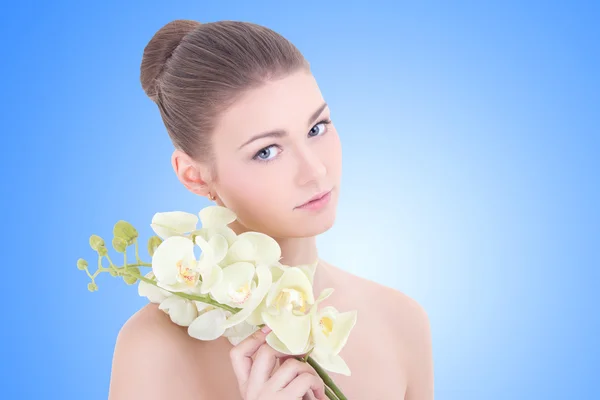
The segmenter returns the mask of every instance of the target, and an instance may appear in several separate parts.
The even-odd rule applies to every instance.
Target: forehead
[[[256,134],[266,130],[279,129],[306,129],[307,119],[324,101],[323,97],[315,79],[310,72],[300,71],[281,79],[272,81],[248,91],[220,116],[215,133],[215,142],[224,139],[228,142],[237,143]]]

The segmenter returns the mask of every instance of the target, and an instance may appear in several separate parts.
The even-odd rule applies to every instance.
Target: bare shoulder
[[[429,322],[427,313],[423,306],[414,299],[397,289],[390,287],[378,282],[362,277],[336,267],[329,264],[340,277],[343,284],[347,289],[356,293],[361,293],[361,299],[368,298],[370,303],[368,307],[386,310],[386,314],[392,313],[401,320],[402,325],[428,325]]]
[[[403,368],[406,372],[407,385],[405,400],[421,399],[426,400],[433,399],[433,365],[431,332],[429,316],[425,309],[419,302],[402,292],[398,290],[377,282],[334,268],[341,278],[344,288],[344,293],[360,293],[360,296],[355,296],[356,308],[362,308],[372,315],[373,313],[377,314],[381,324],[390,329],[394,342],[398,347],[398,351]]]
[[[150,303],[134,314],[122,327],[117,338],[113,358],[109,394],[109,400],[143,398],[148,400],[170,398],[201,400],[202,386],[199,370],[200,366],[193,363],[193,349],[190,345],[191,338],[187,335],[186,328],[174,324],[167,314],[158,309],[157,305]]]

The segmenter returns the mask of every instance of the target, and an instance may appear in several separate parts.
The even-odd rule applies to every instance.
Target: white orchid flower
[[[226,319],[223,325],[224,329],[230,328],[245,321],[256,309],[260,305],[272,284],[272,278],[270,268],[262,263],[255,267],[254,264],[247,262],[238,262],[222,268],[223,276],[220,282],[211,290],[211,294],[219,303],[228,305],[241,309]]]
[[[314,278],[319,260],[318,258],[314,262],[307,264],[293,265],[300,269],[305,273],[309,280],[312,286],[314,282]],[[271,270],[273,278],[273,282],[278,281],[283,274],[287,267],[287,266],[282,264],[281,262],[277,261],[271,265]]]
[[[164,240],[156,249],[152,258],[152,271],[156,277],[158,286],[170,291],[179,292],[193,293],[197,290],[200,274],[197,269],[198,262],[194,253],[194,242],[185,237],[179,236],[171,236]]]
[[[312,330],[312,335],[315,345],[311,355],[316,362],[326,370],[350,376],[350,370],[346,363],[339,355],[339,353],[346,343],[350,333],[356,323],[357,317],[357,311],[352,311],[341,313],[340,314],[334,306],[328,306],[318,311],[316,307],[311,310]]]
[[[224,265],[220,279],[218,284],[211,285],[210,293],[219,303],[243,309],[226,320],[225,327],[230,328],[248,319],[251,325],[261,324],[260,313],[255,312],[261,304],[273,281],[272,273],[272,266],[276,265],[281,256],[281,250],[277,241],[267,235],[257,232],[245,232],[237,236],[233,244],[229,247],[226,255],[220,264]]]
[[[266,297],[261,303],[255,310],[246,320],[249,324],[258,326],[265,323],[262,318],[262,313],[266,308]],[[287,267],[283,265],[279,262],[275,262],[271,267],[272,281],[274,285],[281,277],[285,271]],[[311,264],[303,265],[298,266],[307,276],[312,285],[314,274],[314,267],[316,267],[316,263]]]
[[[198,311],[194,302],[175,295],[167,298],[160,303],[159,308],[168,314],[173,322],[181,326],[188,326],[198,317]]]
[[[221,308],[197,301],[194,301],[195,304],[198,311],[198,316],[191,323],[188,328],[188,334],[196,339],[208,341],[217,339],[225,333],[225,329],[223,328],[223,324],[226,318],[230,313]]]
[[[202,227],[208,228],[212,228],[225,226],[235,221],[237,218],[236,214],[230,209],[222,206],[216,205],[204,207],[198,214],[201,222]]]
[[[246,320],[246,322],[252,325],[257,326],[265,324],[262,317],[262,313],[266,308],[266,297],[255,310],[251,314]],[[272,283],[275,284],[281,277],[285,271],[287,267],[283,265],[279,262],[274,262],[271,266]],[[312,285],[314,274],[314,267],[316,267],[316,263],[311,264],[298,266],[307,276]]]
[[[235,241],[230,246],[223,262],[225,264],[231,264],[242,261],[254,263],[256,265],[263,264],[270,267],[278,264],[281,254],[281,249],[277,241],[268,235],[259,232],[247,231],[237,236]]]
[[[205,241],[209,241],[215,235],[220,235],[224,237],[229,245],[233,244],[237,237],[236,233],[231,229],[228,225],[236,220],[237,218],[236,214],[231,210],[222,206],[214,205],[203,208],[198,214],[200,220],[201,228],[193,231],[193,235],[202,237]]]
[[[285,354],[292,354],[296,355],[305,354],[314,347],[314,341],[311,334],[309,334],[309,337],[303,349],[297,349],[293,351],[277,336],[276,332],[272,331],[266,338],[267,343],[272,347],[277,350]],[[309,312],[310,317],[319,304],[330,296],[334,289],[330,288],[323,290],[312,306]],[[310,318],[310,324],[311,326],[310,331],[312,332],[313,319]]]
[[[138,286],[138,294],[143,297],[148,297],[149,301],[153,303],[160,304],[163,300],[172,295],[173,294],[161,288],[146,282],[140,279]],[[152,270],[145,275],[145,278],[149,279],[154,280],[154,275]]]
[[[258,326],[250,324],[246,320],[234,326],[229,328],[224,332],[223,336],[227,337],[230,343],[235,346],[255,332],[259,329]]]
[[[180,211],[171,211],[165,212],[155,213],[152,219],[151,227],[158,236],[163,239],[163,240],[173,236],[185,236],[186,234],[195,230],[198,222],[198,215]]]
[[[196,269],[201,275],[202,282],[200,286],[200,294],[208,294],[214,286],[222,280],[222,269],[219,264],[221,263],[227,253],[229,246],[226,238],[220,234],[215,234],[207,241],[203,236],[195,236],[195,243],[201,248],[202,252],[197,264]]]
[[[299,267],[286,267],[282,276],[272,286],[265,300],[264,309],[261,314],[263,320],[272,330],[270,339],[279,350],[287,354],[303,354],[309,345],[309,338],[311,330],[311,317],[309,313],[315,301],[312,284],[306,274]],[[274,342],[281,342],[282,346]]]

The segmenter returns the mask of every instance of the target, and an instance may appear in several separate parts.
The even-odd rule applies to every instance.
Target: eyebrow
[[[240,146],[239,146],[238,150],[256,140],[264,138],[271,137],[279,138],[284,137],[288,134],[287,131],[281,129],[277,129],[272,131],[261,133],[255,135],[247,141]],[[324,109],[329,105],[325,102],[316,110],[311,115],[308,119],[307,125],[309,125],[321,114]]]

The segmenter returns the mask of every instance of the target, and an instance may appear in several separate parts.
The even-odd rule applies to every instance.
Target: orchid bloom
[[[173,322],[181,326],[188,326],[195,320],[198,315],[198,311],[193,301],[188,300],[178,296],[171,296],[160,302],[159,308],[168,314]]]
[[[271,341],[273,347],[286,354],[303,354],[310,345],[311,321],[310,311],[315,301],[312,284],[306,274],[299,267],[285,267],[283,274],[272,286],[265,300],[264,308],[261,314],[264,323],[273,330],[267,337],[267,342]]]
[[[195,230],[198,222],[198,217],[197,215],[181,211],[170,211],[168,212],[156,213],[152,219],[151,226],[155,233],[163,240],[173,236],[185,236],[186,233],[191,232]]]
[[[140,280],[138,287],[138,294],[143,297],[147,297],[150,302],[160,304],[163,300],[172,295],[173,294],[161,288],[147,282]],[[150,271],[144,276],[148,279],[154,280],[154,275],[152,271]]]
[[[217,307],[204,303],[198,301],[194,301],[199,315],[191,322],[188,328],[188,334],[196,339],[209,341],[217,339],[225,333],[225,330],[222,326],[229,312]]]
[[[227,319],[224,325],[226,329],[234,326],[248,319],[260,305],[272,284],[272,278],[271,267],[277,263],[281,256],[281,250],[278,243],[272,237],[256,232],[245,232],[237,236],[233,244],[229,248],[223,260],[222,276],[219,282],[212,287],[210,293],[218,302],[242,309]]]
[[[200,221],[202,227],[191,232],[194,236],[199,236],[206,241],[209,242],[214,235],[222,235],[226,240],[229,247],[236,240],[237,236],[236,234],[228,225],[236,220],[237,218],[236,214],[231,210],[225,207],[214,205],[203,208],[198,214]]]
[[[158,286],[170,291],[177,292],[194,293],[198,284],[200,275],[197,269],[198,262],[194,253],[194,242],[185,237],[179,236],[171,236],[164,240],[156,249],[152,258],[152,271],[156,277]]]
[[[346,343],[350,333],[356,323],[357,317],[357,311],[352,311],[340,313],[332,306],[328,306],[318,311],[315,306],[311,311],[312,329],[312,335],[315,345],[311,355],[318,364],[326,370],[350,376],[350,370],[346,363],[339,355],[339,353]]]

